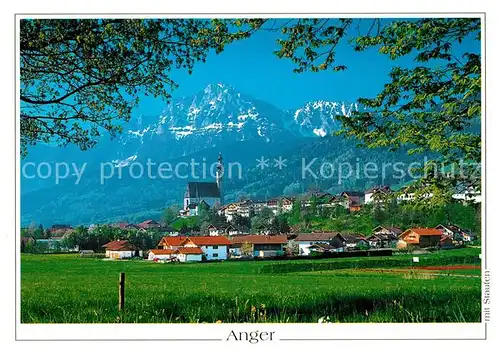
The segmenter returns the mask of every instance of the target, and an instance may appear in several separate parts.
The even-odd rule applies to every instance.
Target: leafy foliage
[[[361,211],[350,213],[342,206],[330,208],[318,208],[314,211],[306,207],[302,208],[299,215],[293,211],[284,214],[290,225],[299,227],[300,231],[342,231],[362,234],[367,236],[371,234],[373,229],[379,225],[388,226],[395,226],[405,229],[412,227],[434,227],[440,224],[454,224],[480,235],[481,227],[480,207],[458,203],[448,203],[440,206],[436,206],[431,209],[425,206],[416,206],[410,203],[400,203],[390,200],[383,203],[374,205],[363,205]]]
[[[205,61],[210,50],[223,51],[227,29],[220,20],[180,19],[23,19],[20,24],[21,142],[22,155],[27,155],[28,146],[41,142],[55,142],[61,145],[76,144],[83,150],[93,147],[102,130],[107,131],[113,136],[120,132],[119,120],[129,121],[133,106],[137,105],[139,92],[168,100],[176,85],[169,74],[172,69],[183,69],[191,73],[196,61]],[[241,35],[233,35],[231,39],[236,40]]]

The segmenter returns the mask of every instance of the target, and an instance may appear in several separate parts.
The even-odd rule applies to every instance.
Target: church
[[[216,205],[222,205],[223,203],[222,181],[223,171],[222,155],[219,152],[216,175],[216,182],[188,182],[184,196],[183,208],[180,212],[181,216],[195,216],[199,214],[199,208],[203,206],[206,208],[210,208]]]

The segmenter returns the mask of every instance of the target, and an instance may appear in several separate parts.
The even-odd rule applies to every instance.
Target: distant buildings
[[[345,207],[345,208],[351,212],[355,212],[360,210],[362,205],[364,204],[364,200],[365,196],[363,192],[351,191],[344,191],[339,195],[340,199],[340,204]]]
[[[364,202],[365,204],[369,204],[383,202],[392,191],[388,186],[377,186],[364,192]]]

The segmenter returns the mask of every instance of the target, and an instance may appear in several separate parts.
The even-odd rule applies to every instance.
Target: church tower
[[[224,171],[222,157],[221,153],[219,153],[218,160],[216,176],[216,183],[220,193],[220,204],[223,205],[223,201],[224,197],[222,186],[222,179]]]

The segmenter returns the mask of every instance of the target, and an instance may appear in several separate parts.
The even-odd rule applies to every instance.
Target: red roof
[[[197,255],[199,254],[203,254],[203,252],[201,248],[197,247],[181,247],[176,250],[176,253],[183,254],[193,254]]]
[[[256,244],[287,244],[288,240],[286,235],[247,235],[243,236],[238,236],[232,237],[232,244],[241,244],[245,243]]]
[[[119,251],[120,250],[134,250],[136,249],[134,245],[133,245],[129,242],[125,240],[117,240],[115,241],[111,241],[101,247],[103,247],[107,250]]]
[[[188,238],[195,244],[199,246],[216,245],[230,245],[231,243],[226,237],[222,236],[194,236]]]
[[[152,220],[148,220],[144,221],[138,224],[139,227],[144,228],[148,228],[150,224],[151,225],[158,225],[160,224],[156,221]]]
[[[168,246],[177,247],[181,246],[181,243],[188,237],[178,236],[166,236],[162,238],[158,244],[159,245],[164,246]]]
[[[421,236],[434,236],[438,235],[441,236],[442,234],[443,233],[439,230],[434,228],[414,228],[410,229],[410,230]]]
[[[152,249],[149,251],[155,255],[168,255],[173,254],[176,252],[172,249]]]

